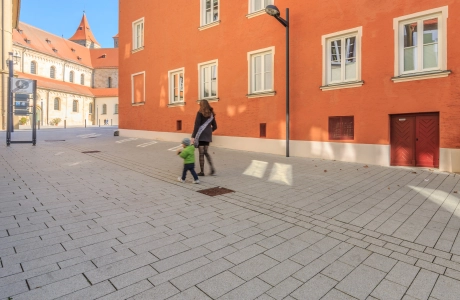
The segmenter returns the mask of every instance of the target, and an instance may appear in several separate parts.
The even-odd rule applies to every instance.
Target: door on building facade
[[[391,152],[391,165],[398,166],[439,167],[439,115],[437,114],[401,115],[395,115],[391,116],[390,134]]]

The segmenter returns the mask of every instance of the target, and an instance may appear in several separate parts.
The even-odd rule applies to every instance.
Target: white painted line
[[[135,147],[145,147],[158,143],[155,141],[151,141],[153,142],[149,142],[138,145]]]
[[[90,135],[85,137],[80,137],[82,138],[86,138],[84,139],[88,138],[92,138],[102,135],[100,134],[92,134],[94,135]]]
[[[84,137],[94,135],[97,133],[91,133],[89,134],[77,135],[77,137]]]
[[[119,140],[121,141],[116,141],[116,143],[123,143],[135,140],[139,139],[137,138],[127,138],[129,139]]]
[[[183,147],[181,146],[183,145],[181,145],[168,149],[168,151],[175,151]]]

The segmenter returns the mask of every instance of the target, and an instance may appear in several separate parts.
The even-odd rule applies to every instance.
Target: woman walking
[[[207,100],[200,100],[200,108],[196,116],[193,134],[192,135],[192,142],[199,151],[200,173],[198,173],[198,176],[204,176],[204,157],[206,157],[211,169],[210,175],[215,175],[215,169],[211,157],[208,152],[209,145],[212,140],[212,132],[217,129],[217,125],[213,108],[209,104]]]

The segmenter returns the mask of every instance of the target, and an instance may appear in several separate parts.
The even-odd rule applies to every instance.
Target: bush
[[[50,122],[50,125],[58,125],[61,121],[61,119],[59,118],[54,118],[56,119],[52,119]]]
[[[19,120],[19,125],[25,125],[27,123],[28,119],[25,117],[21,117]]]

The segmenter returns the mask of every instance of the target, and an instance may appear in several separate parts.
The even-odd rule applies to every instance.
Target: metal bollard
[[[37,121],[38,129],[39,131],[40,129],[40,121]]]
[[[64,120],[64,129],[66,129],[66,120]]]

